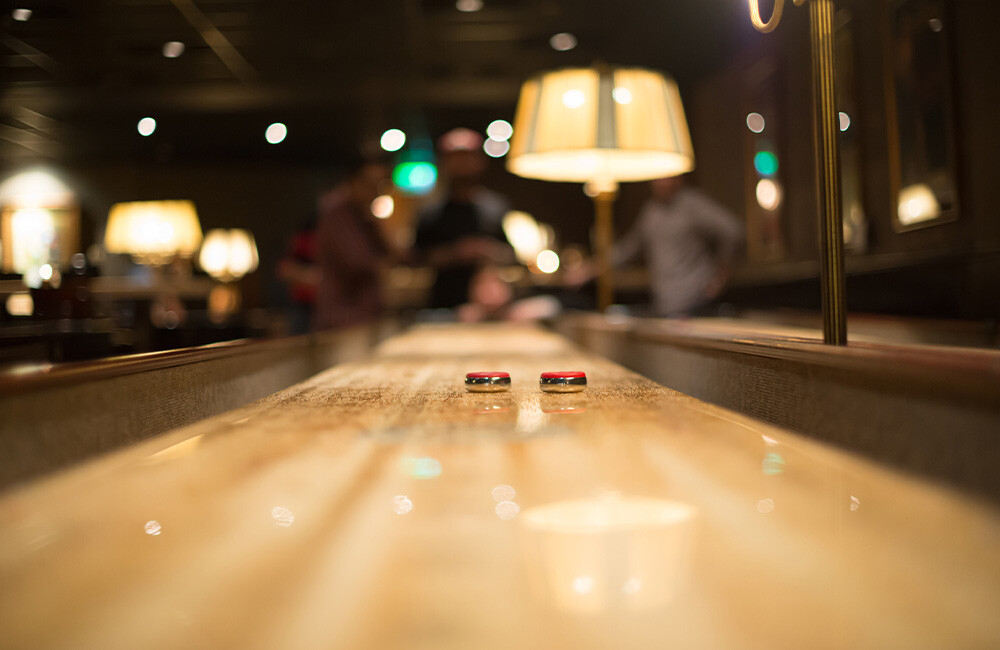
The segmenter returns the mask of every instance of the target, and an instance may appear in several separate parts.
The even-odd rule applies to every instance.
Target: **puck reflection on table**
[[[539,385],[542,391],[558,393],[577,392],[583,391],[587,385],[587,381],[585,373],[581,371],[553,371],[541,373]]]
[[[473,372],[467,373],[465,380],[466,389],[471,392],[499,392],[506,391],[510,388],[511,382],[509,373],[496,371],[488,372]]]

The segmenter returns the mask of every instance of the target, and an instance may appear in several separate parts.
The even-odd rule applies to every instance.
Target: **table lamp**
[[[257,268],[259,260],[254,237],[249,231],[242,229],[213,229],[207,233],[199,255],[199,264],[209,275],[223,282],[236,280]]]
[[[202,269],[221,283],[213,288],[208,297],[208,310],[210,319],[214,322],[221,323],[241,308],[242,302],[241,290],[236,281],[257,268],[259,259],[254,237],[249,231],[242,229],[213,229],[207,233],[199,255],[199,263]]]
[[[198,250],[202,240],[202,233],[194,203],[184,200],[127,202],[113,205],[110,212],[105,237],[107,252],[129,254],[137,263],[158,267],[166,266],[176,258],[186,259],[192,257]]]
[[[554,181],[587,183],[595,202],[596,214],[596,253],[598,269],[598,308],[603,311],[612,303],[613,293],[610,256],[612,241],[612,210],[619,182],[640,181],[683,174],[695,168],[693,150],[677,85],[670,77],[654,70],[597,65],[591,68],[570,68],[540,73],[527,80],[522,87],[515,117],[514,132],[507,164],[508,170],[523,177]]]

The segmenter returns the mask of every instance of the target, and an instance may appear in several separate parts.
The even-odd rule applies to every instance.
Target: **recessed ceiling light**
[[[562,32],[564,33],[557,33],[550,38],[550,46],[557,51],[566,51],[571,50],[577,46],[578,42],[576,37],[570,33]]]
[[[180,56],[184,53],[185,49],[184,43],[177,41],[169,41],[163,45],[162,52],[163,56],[169,58],[176,58]]]
[[[287,128],[283,123],[277,122],[278,123],[273,123],[266,129],[265,136],[268,143],[273,144],[281,143],[287,137]]]
[[[140,135],[145,136],[151,135],[156,130],[156,120],[150,117],[144,117],[137,123],[137,129]]]

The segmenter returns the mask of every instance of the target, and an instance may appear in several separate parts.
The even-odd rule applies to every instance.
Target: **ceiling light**
[[[140,119],[137,125],[137,129],[140,135],[145,136],[149,136],[156,130],[156,122],[154,118],[149,117],[145,117]]]
[[[572,33],[557,33],[550,38],[550,46],[557,51],[566,51],[574,49],[578,43],[577,39]]]
[[[392,152],[397,151],[402,148],[406,140],[406,136],[404,132],[398,129],[389,129],[382,134],[380,141],[381,147],[386,151]]]
[[[273,123],[266,129],[265,136],[268,143],[273,144],[281,143],[287,137],[287,128],[283,123],[277,122],[279,123]]]
[[[163,56],[167,58],[176,58],[180,56],[184,53],[185,49],[184,43],[177,41],[169,41],[164,44],[162,50]]]
[[[496,141],[507,141],[513,135],[513,129],[510,123],[504,120],[495,120],[487,127],[486,132],[489,137],[490,138]]]

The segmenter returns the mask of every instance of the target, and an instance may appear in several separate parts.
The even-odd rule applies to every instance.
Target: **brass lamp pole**
[[[835,105],[834,44],[833,20],[834,0],[810,0],[810,18],[815,152],[820,226],[822,303],[824,343],[834,345],[847,345],[846,300],[841,194],[837,137],[837,114]],[[748,0],[751,20],[757,30],[766,33],[774,30],[781,18],[784,0],[775,0],[772,15],[766,22],[761,18],[758,0]],[[797,7],[807,0],[792,0]]]

